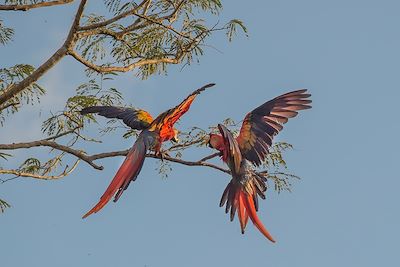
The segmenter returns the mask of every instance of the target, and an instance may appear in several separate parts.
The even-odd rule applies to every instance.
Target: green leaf
[[[38,159],[34,158],[29,158],[24,161],[19,168],[19,169],[21,172],[25,172],[33,174],[37,174],[39,171],[41,167],[41,163]]]
[[[237,19],[234,19],[227,23],[225,27],[226,27],[227,31],[226,33],[229,41],[232,41],[234,36],[236,36],[237,32],[237,28],[239,25],[239,28],[243,31],[246,36],[247,37],[248,37],[248,33],[247,29],[242,21]]]
[[[14,35],[14,30],[11,28],[5,27],[3,26],[3,22],[0,18],[0,44],[4,45],[12,40],[12,36]]]
[[[1,199],[0,200],[0,210],[2,214],[4,212],[6,208],[10,208],[12,206],[5,201]]]
[[[19,93],[9,100],[4,104],[7,108],[0,110],[0,125],[3,125],[5,117],[5,115],[12,114],[18,111],[23,103],[32,105],[40,101],[40,97],[45,94],[45,89],[36,83],[32,83],[30,86],[26,87],[23,91]],[[21,81],[27,77],[32,74],[35,69],[33,66],[26,64],[18,64],[8,68],[0,68],[0,95],[4,89],[5,90],[11,86]]]
[[[7,153],[0,152],[0,158],[7,160],[7,157],[12,157],[12,155]]]

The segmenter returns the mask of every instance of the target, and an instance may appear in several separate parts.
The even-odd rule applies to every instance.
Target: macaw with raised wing
[[[232,175],[232,179],[223,192],[220,203],[220,208],[226,204],[225,211],[226,213],[230,212],[230,219],[232,222],[237,210],[242,233],[244,233],[249,217],[253,223],[263,235],[271,241],[275,242],[274,238],[270,234],[257,216],[258,206],[258,197],[265,199],[266,183],[266,178],[254,171],[253,165],[260,166],[264,161],[272,144],[273,137],[283,129],[283,125],[291,118],[295,117],[298,113],[297,111],[311,108],[310,104],[312,101],[308,99],[311,95],[306,92],[306,88],[281,95],[261,105],[246,115],[242,124],[239,135],[235,138],[231,132],[224,126],[219,123],[218,127],[220,134],[211,134],[208,142],[209,146],[220,151],[222,159],[228,166]]]
[[[173,140],[177,141],[178,130],[174,128],[174,124],[179,120],[181,116],[189,110],[191,103],[195,100],[196,96],[206,89],[216,84],[208,84],[191,93],[185,100],[175,107],[162,113],[153,120],[150,114],[143,110],[136,110],[131,108],[127,108],[107,106],[97,106],[84,108],[80,114],[97,113],[108,118],[115,118],[122,119],[124,123],[134,129],[142,130],[133,146],[128,153],[124,161],[117,172],[115,176],[97,204],[88,212],[82,217],[85,218],[92,214],[97,212],[104,207],[114,195],[114,202],[118,201],[123,192],[127,189],[131,181],[135,181],[143,165],[146,153],[150,149],[155,151],[156,155],[162,155],[160,151],[161,146],[164,141]]]

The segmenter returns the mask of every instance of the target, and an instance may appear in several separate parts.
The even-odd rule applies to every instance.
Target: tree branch
[[[180,10],[181,9],[183,5],[187,0],[182,0],[177,6],[171,14],[164,18],[169,20],[169,22],[172,22],[176,20],[177,19],[177,15]]]
[[[223,172],[229,174],[231,174],[232,173],[228,170],[213,164],[204,161],[198,160],[200,161],[187,161],[180,159],[175,158],[167,156],[164,156],[163,159],[171,162],[182,164],[188,166],[200,166],[209,167]],[[156,158],[157,159],[161,159],[160,157],[153,154],[146,154],[146,157]]]
[[[135,68],[149,64],[157,64],[162,63],[175,64],[179,64],[181,59],[177,58],[170,58],[150,59],[146,59],[140,60],[134,63],[130,64],[126,66],[100,66],[88,61],[81,56],[73,50],[71,48],[68,52],[69,56],[70,55],[87,67],[101,73],[118,72],[127,72]]]
[[[61,137],[72,133],[76,133],[77,134],[75,131],[83,127],[83,125],[79,125],[74,128],[70,130],[63,132],[60,133],[49,137],[42,140],[54,140]]]
[[[69,175],[71,173],[75,170],[78,165],[80,161],[80,159],[79,158],[69,170],[68,168],[68,164],[62,173],[58,175],[51,176],[35,174],[31,173],[23,172],[16,170],[4,170],[0,169],[0,174],[11,174],[16,176],[16,177],[8,179],[0,179],[0,183],[4,183],[12,179],[19,177],[27,177],[44,180],[54,180],[62,178]]]
[[[86,162],[94,168],[98,170],[103,170],[103,167],[93,163],[92,159],[83,152],[64,145],[59,144],[53,141],[49,141],[44,139],[36,141],[20,143],[6,144],[0,144],[0,150],[13,150],[17,149],[28,148],[44,146],[53,148],[67,153],[75,156],[76,157],[81,159]]]
[[[30,142],[5,145],[6,144],[0,144],[0,149],[6,150],[44,146],[50,147],[70,154],[78,158],[74,165],[67,171],[68,165],[66,168],[61,174],[54,176],[39,175],[30,173],[23,172],[16,170],[0,170],[0,174],[12,174],[18,176],[29,177],[38,179],[49,180],[60,179],[70,174],[77,166],[81,159],[97,170],[103,170],[103,166],[97,165],[93,161],[100,159],[119,156],[127,156],[129,149],[125,150],[108,152],[90,155],[88,155],[81,151],[55,143],[55,142],[43,140]],[[188,166],[195,166],[212,168],[228,174],[231,174],[230,170],[221,167],[206,161],[221,155],[217,152],[207,156],[197,161],[188,161],[166,155],[161,156],[151,153],[147,153],[145,156],[149,158],[159,159],[168,161]],[[268,171],[255,172],[261,175],[283,175],[298,178],[297,176],[280,172],[269,173]],[[6,180],[0,180],[4,183]]]
[[[4,110],[10,107],[15,107],[21,104],[19,103],[21,102],[12,102],[8,103],[4,104],[6,105],[0,106],[0,111],[3,110]]]
[[[35,82],[64,57],[67,53],[69,47],[73,45],[74,41],[74,36],[79,26],[79,22],[81,18],[87,0],[82,0],[80,3],[73,22],[66,40],[62,46],[44,63],[38,68],[30,75],[23,80],[17,84],[11,85],[8,89],[3,91],[0,95],[0,106]]]
[[[163,156],[163,157],[148,153],[147,155],[145,156],[150,158],[166,160],[172,162],[182,164],[188,166],[201,166],[208,167],[230,174],[230,171],[228,170],[213,164],[204,161],[213,158],[219,155],[219,153],[215,153],[204,158],[198,161],[188,161],[168,156]],[[124,150],[122,151],[118,151],[101,153],[92,155],[93,156],[88,156],[88,159],[92,160],[96,160],[104,158],[119,156],[125,156],[128,154],[129,150]]]
[[[94,168],[98,170],[103,170],[103,166],[97,165],[93,161],[104,158],[119,156],[125,156],[128,154],[129,150],[118,151],[95,154],[90,156],[80,150],[77,150],[67,146],[59,144],[53,141],[49,141],[47,138],[42,140],[22,143],[0,144],[0,150],[11,150],[36,147],[43,146],[49,147],[65,152],[74,156],[84,161]],[[213,158],[219,155],[219,153],[215,153],[197,161],[188,161],[168,156],[163,156],[162,158],[153,154],[147,153],[146,157],[165,160],[189,166],[203,166],[213,168],[229,174],[230,174],[230,171],[213,164],[206,162],[206,160]],[[9,174],[15,174],[14,172]],[[27,176],[25,175],[19,175],[22,176]]]
[[[206,161],[215,157],[220,156],[221,156],[221,152],[217,152],[213,154],[212,154],[201,159],[198,161]]]
[[[73,2],[75,0],[54,0],[56,1],[42,2],[33,4],[19,5],[0,5],[0,10],[17,11],[27,11],[31,9],[46,7],[54,6],[59,5],[63,5],[68,4]]]

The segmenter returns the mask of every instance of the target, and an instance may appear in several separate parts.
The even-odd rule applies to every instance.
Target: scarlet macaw
[[[82,217],[85,218],[92,214],[97,212],[104,207],[114,195],[114,202],[118,201],[123,192],[127,189],[131,181],[135,181],[143,165],[147,150],[153,149],[157,155],[160,155],[160,150],[162,142],[170,140],[177,140],[178,130],[174,129],[174,124],[178,121],[181,116],[189,110],[191,103],[195,100],[196,96],[206,89],[216,84],[207,84],[191,94],[181,103],[177,106],[164,112],[153,120],[150,114],[143,110],[137,110],[129,108],[99,106],[89,107],[82,110],[80,114],[97,113],[108,118],[117,118],[121,119],[129,126],[134,129],[142,130],[133,146],[130,150],[115,176],[98,203],[88,212]]]
[[[259,219],[256,212],[258,211],[258,196],[265,200],[266,182],[266,178],[256,173],[251,165],[260,166],[267,156],[269,147],[271,146],[273,137],[283,129],[283,124],[287,122],[289,118],[295,117],[298,113],[297,111],[312,108],[309,104],[313,101],[306,99],[312,95],[306,93],[307,89],[303,89],[287,93],[279,96],[263,104],[247,114],[244,119],[242,125],[239,135],[235,139],[231,132],[224,126],[219,123],[218,128],[221,134],[210,134],[209,146],[220,151],[222,159],[228,166],[231,171],[232,179],[223,192],[220,203],[220,208],[226,204],[225,213],[230,212],[230,220],[233,221],[237,209],[242,233],[243,234],[249,217],[262,234],[271,241],[276,242]]]

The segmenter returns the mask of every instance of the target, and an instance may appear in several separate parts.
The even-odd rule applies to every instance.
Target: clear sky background
[[[155,76],[143,82],[129,73],[107,84],[121,89],[125,97],[125,102],[148,110],[155,115],[177,104],[191,91],[206,83],[215,82],[218,86],[199,96],[178,126],[184,130],[194,125],[205,128],[230,117],[239,122],[249,110],[282,93],[299,88],[309,88],[314,106],[289,122],[276,140],[291,142],[296,149],[286,154],[290,171],[300,176],[303,180],[293,182],[293,192],[278,194],[270,190],[267,200],[260,202],[259,217],[277,240],[276,244],[269,243],[249,222],[245,235],[241,235],[238,221],[230,222],[223,209],[218,207],[220,197],[230,177],[211,169],[174,165],[168,179],[163,179],[157,173],[155,160],[147,159],[137,182],[127,190],[118,203],[110,203],[100,212],[82,221],[81,216],[96,203],[121,163],[123,158],[104,159],[98,162],[105,166],[105,171],[97,171],[83,164],[69,177],[56,181],[42,181],[22,178],[0,185],[0,196],[12,204],[12,208],[0,215],[0,257],[2,266],[146,266],[150,267],[181,266],[275,266],[399,266],[399,241],[400,235],[398,153],[400,128],[398,118],[400,55],[400,1],[322,1],[271,0],[265,1],[225,1],[220,21],[236,18],[243,19],[249,30],[249,38],[240,37],[230,44],[222,34],[211,39],[209,43],[217,49],[208,48],[200,63],[185,67],[171,67],[167,76]],[[0,14],[6,25],[15,26],[16,34],[13,44],[0,48],[1,68],[18,63],[40,64],[62,44],[76,8],[76,3],[67,7],[57,7],[21,13],[4,12]],[[56,111],[84,80],[83,67],[70,58],[66,58],[39,81],[50,91],[38,107],[24,107],[23,112],[7,120],[7,125],[0,130],[0,144],[40,138],[40,121],[52,111]],[[120,132],[86,149],[91,153],[129,148],[134,140],[123,140]],[[185,154],[188,159],[197,159],[210,153],[208,148]],[[26,156],[34,152],[20,150],[15,155]],[[219,19],[212,18],[210,25]],[[94,131],[100,126],[90,128]]]

